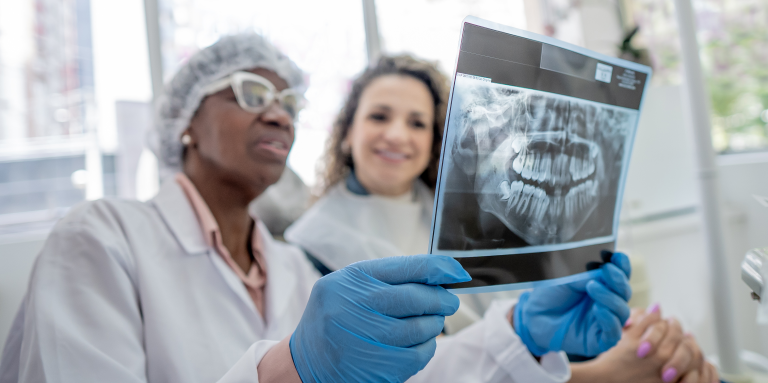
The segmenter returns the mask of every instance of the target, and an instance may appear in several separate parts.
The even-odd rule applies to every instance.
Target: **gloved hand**
[[[631,296],[631,290],[628,279],[631,273],[629,258],[624,254],[604,251],[601,255],[605,263],[601,267],[601,273],[595,278],[557,286],[541,288],[522,294],[515,308],[513,319],[515,330],[532,353],[539,356],[551,351],[564,351],[570,354],[589,356],[595,356],[614,346],[621,338],[623,325],[630,316],[630,310],[627,303]]]
[[[301,320],[290,340],[290,349],[296,369],[303,383],[318,382],[402,382],[424,368],[434,354],[436,347],[435,337],[443,330],[445,316],[454,314],[459,306],[459,298],[437,285],[464,282],[472,279],[452,257],[433,255],[416,255],[357,262],[322,278],[314,285],[310,298]]]

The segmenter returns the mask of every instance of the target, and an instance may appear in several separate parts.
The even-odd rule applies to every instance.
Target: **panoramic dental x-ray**
[[[609,64],[587,51],[583,53],[471,23],[465,23],[450,105],[437,192],[437,200],[430,252],[455,256],[473,276],[473,280],[455,288],[473,288],[472,292],[531,287],[536,282],[563,283],[578,278],[601,262],[600,250],[613,250],[622,192],[645,84],[651,69],[621,60]]]

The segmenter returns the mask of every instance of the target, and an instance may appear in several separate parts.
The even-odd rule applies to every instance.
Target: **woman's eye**
[[[419,120],[416,120],[412,122],[411,125],[416,128],[424,128],[427,126],[423,122]]]
[[[385,121],[387,118],[388,117],[384,114],[380,113],[374,113],[369,116],[369,118],[375,121]]]

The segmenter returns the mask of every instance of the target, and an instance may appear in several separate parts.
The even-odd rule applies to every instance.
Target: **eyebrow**
[[[373,109],[382,109],[386,111],[390,111],[393,109],[389,106],[384,104],[376,104],[378,105],[374,105]],[[408,114],[411,116],[415,116],[420,117],[425,116],[423,115],[425,114],[420,111],[412,111]]]
[[[389,106],[384,104],[378,104],[373,106],[374,109],[383,109],[387,111],[391,111],[393,109]]]

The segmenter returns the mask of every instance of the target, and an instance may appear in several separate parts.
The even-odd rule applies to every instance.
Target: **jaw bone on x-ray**
[[[474,180],[474,193],[481,210],[492,214],[510,230],[530,245],[558,244],[571,241],[601,203],[607,203],[610,214],[603,223],[588,229],[591,237],[611,234],[613,208],[626,138],[634,128],[635,114],[620,108],[577,99],[458,77],[455,92],[460,95],[461,101],[456,140],[451,148],[455,165]]]

